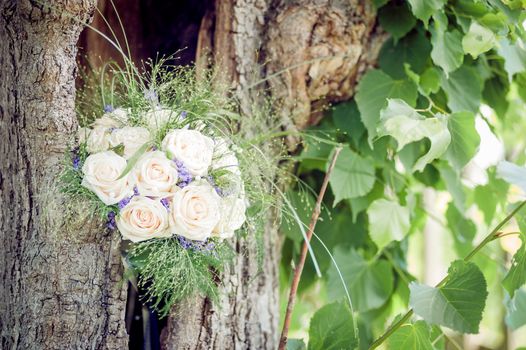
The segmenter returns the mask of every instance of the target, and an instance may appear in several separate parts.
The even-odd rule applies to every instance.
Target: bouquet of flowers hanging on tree
[[[119,231],[124,243],[122,251],[127,271],[132,273],[150,306],[165,315],[174,303],[192,294],[199,293],[213,298],[217,297],[217,273],[234,255],[228,241],[237,233],[245,232],[264,210],[265,191],[259,179],[261,161],[255,161],[258,156],[239,143],[240,139],[233,130],[235,116],[228,98],[216,93],[209,85],[198,83],[193,76],[194,72],[187,68],[162,69],[162,64],[152,66],[152,76],[137,73],[133,82],[126,70],[114,70],[110,90],[99,105],[81,104],[80,113],[85,117],[79,130],[77,142],[61,177],[61,190],[72,198],[70,204],[102,217],[110,231]],[[251,201],[258,201],[258,210],[247,216],[247,208]],[[123,81],[119,89],[115,88],[115,75]],[[104,105],[109,100],[113,103]]]

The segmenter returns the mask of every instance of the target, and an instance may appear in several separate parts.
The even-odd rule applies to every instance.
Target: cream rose
[[[227,197],[221,199],[220,210],[220,219],[213,231],[212,235],[224,239],[229,238],[233,236],[235,231],[242,226],[246,219],[245,213],[246,209],[245,201],[241,198],[235,197]]]
[[[152,130],[156,130],[161,128],[166,125],[170,121],[178,119],[177,113],[169,109],[160,108],[154,109],[149,111],[144,114],[144,120],[147,126]]]
[[[127,126],[120,129],[116,129],[112,131],[109,137],[109,143],[111,147],[115,147],[121,144],[124,146],[123,158],[128,159],[134,155],[137,150],[150,140],[150,132],[146,128],[140,127],[131,127]]]
[[[204,240],[211,236],[213,230],[220,220],[220,198],[217,194],[212,186],[205,182],[200,183],[192,183],[175,193],[172,200],[169,219],[172,232],[192,240]]]
[[[139,196],[135,196],[120,212],[117,221],[117,226],[124,239],[130,240],[135,243],[153,238],[162,238],[171,236],[169,225],[168,214],[167,209],[163,206],[159,200],[155,200],[147,197]]]
[[[169,153],[170,155],[183,162],[189,173],[195,176],[202,176],[206,175],[211,164],[213,155],[214,145],[212,139],[195,130],[177,129],[168,133],[163,140],[162,145],[163,150]]]
[[[109,140],[110,133],[109,133],[108,129],[101,127],[97,127],[91,130],[90,129],[86,142],[86,148],[89,153],[95,153],[104,151],[108,150],[110,145]]]
[[[83,166],[82,170],[84,177],[81,184],[95,193],[101,200],[104,204],[109,205],[115,204],[127,196],[133,193],[128,174],[119,179],[127,164],[126,160],[112,151],[107,151],[93,154],[87,157]]]
[[[239,169],[239,162],[234,152],[230,148],[231,142],[224,138],[218,138],[214,140],[215,144],[213,156],[212,167],[213,170],[226,170],[238,175],[242,174]]]
[[[176,165],[166,157],[165,153],[160,151],[154,151],[144,154],[134,166],[134,181],[140,194],[144,196],[150,196],[159,198],[163,197],[167,197],[171,195],[179,189],[177,186],[178,176]]]
[[[129,110],[127,110],[120,108],[118,108],[113,111],[103,114],[101,117],[96,119],[92,124],[92,128],[106,128],[104,129],[118,128],[122,126],[127,122]]]

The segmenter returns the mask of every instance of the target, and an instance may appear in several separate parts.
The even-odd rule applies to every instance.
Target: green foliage
[[[329,301],[338,300],[346,296],[343,283],[349,291],[360,332],[361,349],[368,349],[383,333],[388,335],[380,341],[390,349],[437,349],[454,348],[454,344],[439,330],[442,325],[464,333],[477,332],[481,321],[485,329],[493,327],[501,320],[485,320],[501,314],[504,304],[508,307],[508,325],[515,328],[522,322],[517,311],[522,305],[526,250],[524,243],[513,258],[510,270],[495,269],[496,264],[503,263],[501,247],[492,241],[503,236],[515,235],[513,225],[499,225],[497,231],[488,236],[493,227],[507,216],[509,195],[521,195],[510,183],[526,191],[525,147],[526,55],[524,21],[526,17],[524,1],[478,0],[417,0],[395,1],[372,1],[378,12],[378,22],[390,36],[381,47],[376,68],[369,70],[359,79],[354,99],[334,106],[323,120],[322,128],[335,140],[344,144],[344,151],[331,178],[330,190],[324,203],[335,206],[323,212],[316,232],[327,246],[314,246],[316,255],[322,262],[322,278],[316,278],[311,267],[306,267],[308,284],[303,293],[326,292]],[[429,269],[422,266],[423,243],[430,233],[445,245],[444,262],[468,257],[478,264],[457,261],[451,266],[445,283],[436,287],[424,286],[415,281],[424,277]],[[310,142],[301,156],[297,174],[314,192],[320,188],[332,147],[324,144],[312,149]],[[385,325],[412,306],[423,320],[405,319],[391,335]],[[286,245],[298,247],[302,236],[292,230],[287,233]],[[498,155],[491,155],[500,142],[504,145],[503,155],[514,163],[503,162],[496,166]],[[507,292],[511,297],[507,304],[498,299]],[[486,304],[486,280],[491,294]],[[483,134],[489,132],[496,136],[491,140]],[[284,249],[287,259],[295,256]]]
[[[343,199],[355,198],[366,194],[372,189],[374,182],[374,163],[369,159],[362,157],[348,148],[344,148],[341,152],[330,178],[330,184],[335,196],[334,204],[335,205]]]
[[[347,349],[352,350],[357,348],[358,344],[358,339],[354,332],[355,328],[352,314],[347,304],[343,302],[334,302],[334,303],[326,305],[316,312],[310,321],[308,350],[332,350]]]
[[[433,346],[430,340],[430,331],[428,325],[423,321],[418,321],[413,324],[406,324],[399,328],[389,339],[388,343],[391,350],[433,350]]]
[[[401,240],[408,233],[410,225],[410,214],[409,209],[392,200],[378,199],[371,203],[367,212],[369,219],[369,235],[380,251],[393,240]]]
[[[410,303],[416,314],[420,316],[427,322],[448,327],[457,331],[465,333],[478,333],[479,326],[487,295],[486,282],[482,273],[474,263],[468,263],[459,260],[452,263],[448,271],[448,277],[443,286],[436,288],[414,283],[410,285],[411,294],[410,299]]]
[[[378,70],[371,70],[361,79],[358,87],[358,91],[356,95],[356,100],[361,116],[362,121],[368,132],[368,139],[370,144],[376,135],[377,123],[380,117],[380,111],[387,103],[387,98],[399,98],[408,102],[409,104],[414,105],[416,101],[417,90],[415,85],[411,82],[404,80],[394,80],[386,74]]]
[[[366,311],[380,307],[387,301],[393,290],[393,284],[394,278],[391,266],[386,260],[377,259],[372,261],[367,261],[359,254],[354,250],[345,250],[337,246],[334,252],[334,258],[346,283],[348,289],[353,302],[353,306],[356,311]],[[329,297],[333,300],[339,300],[344,296],[344,292],[336,266],[332,265],[329,269],[328,274],[328,279]]]
[[[511,297],[513,297],[516,290],[522,286],[526,283],[526,236],[524,233],[520,235],[522,242],[521,246],[518,251],[514,255],[512,260],[512,264],[508,272],[502,282],[503,286],[507,290]]]

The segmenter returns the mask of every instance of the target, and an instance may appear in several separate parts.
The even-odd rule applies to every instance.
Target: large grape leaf
[[[371,70],[364,75],[357,87],[358,91],[355,97],[362,120],[368,132],[368,141],[372,147],[372,141],[375,137],[377,133],[376,129],[378,121],[380,117],[380,111],[387,103],[387,98],[399,98],[406,101],[411,105],[415,105],[417,96],[417,87],[412,81],[406,80],[393,80],[391,77],[379,70]]]
[[[511,297],[513,297],[516,290],[526,283],[526,238],[524,234],[521,234],[522,245],[514,255],[512,259],[512,264],[502,283],[505,289],[507,290]]]
[[[446,1],[444,0],[408,0],[411,6],[412,11],[415,16],[420,19],[426,24],[431,16],[433,14],[439,10],[443,7]]]
[[[309,339],[308,350],[334,350],[347,349],[352,350],[358,348],[358,339],[356,334],[353,320],[353,316],[347,304],[343,302],[336,302],[324,306],[315,313],[310,321],[309,334]]]
[[[332,191],[335,197],[334,206],[343,199],[353,198],[365,195],[372,189],[375,179],[374,164],[372,160],[362,157],[347,147],[341,151],[329,180]]]
[[[413,171],[422,171],[426,165],[443,154],[449,146],[451,139],[446,120],[443,116],[439,115],[433,118],[426,118],[417,112],[403,101],[399,99],[389,99],[387,107],[382,109],[378,131],[379,136],[389,135],[393,137],[397,140],[399,152],[406,144],[427,138],[432,142],[428,152],[423,157],[419,158],[413,167]]]
[[[450,77],[442,76],[442,87],[448,97],[447,105],[451,110],[452,112],[467,111],[475,113],[478,111],[481,102],[483,85],[480,75],[473,67],[465,65],[448,75]]]
[[[354,250],[348,250],[337,246],[334,250],[334,258],[342,275],[350,294],[354,309],[361,312],[377,308],[383,305],[388,299],[392,293],[394,280],[392,268],[387,261],[378,259],[371,262],[367,261]],[[338,300],[344,297],[345,295],[341,280],[335,266],[332,264],[327,273],[329,297],[332,300]]]
[[[369,219],[369,233],[373,242],[377,245],[378,249],[382,249],[386,246],[393,240],[401,240],[408,233],[410,225],[410,213],[408,208],[402,206],[397,202],[384,199],[379,199],[372,202],[367,211]]]
[[[470,26],[468,31],[462,40],[462,47],[465,53],[470,54],[473,58],[477,58],[481,54],[488,51],[494,47],[497,43],[495,34],[489,29],[481,25],[475,21],[473,21]]]
[[[434,24],[430,27],[432,48],[431,57],[434,63],[443,69],[446,75],[454,71],[461,66],[464,58],[464,53],[462,49],[462,35],[457,29],[448,30],[448,23],[446,15],[442,13],[437,13],[434,17]]]
[[[448,271],[448,281],[442,286],[437,288],[415,283],[410,283],[410,304],[416,314],[422,317],[426,322],[448,327],[454,330],[465,333],[477,333],[485,305],[487,294],[486,282],[482,273],[474,263],[457,260],[452,263]]]
[[[388,348],[391,350],[433,350],[433,346],[430,339],[431,337],[428,325],[423,321],[418,321],[413,324],[405,324],[393,333],[388,339]]]
[[[459,170],[470,161],[477,152],[480,142],[480,137],[475,127],[475,117],[473,113],[469,112],[457,112],[452,114],[448,118],[448,126],[451,136],[451,142],[445,155],[447,160],[458,170]]]
[[[524,43],[519,39],[514,43],[510,43],[508,39],[504,39],[499,42],[499,47],[498,51],[499,55],[503,57],[505,61],[504,64],[505,70],[507,71],[509,80],[511,81],[514,74],[517,73],[522,72],[526,70],[526,51]]]

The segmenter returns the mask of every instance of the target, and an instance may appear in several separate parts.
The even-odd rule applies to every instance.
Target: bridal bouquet
[[[234,250],[229,243],[234,236],[243,237],[255,234],[248,242],[260,242],[263,229],[260,221],[271,204],[271,196],[263,184],[272,172],[261,168],[265,162],[256,146],[238,134],[235,105],[225,94],[217,94],[208,81],[198,84],[191,69],[169,67],[165,69],[157,65],[152,67],[152,75],[134,73],[133,80],[127,70],[114,70],[110,84],[94,90],[102,95],[101,103],[93,103],[93,94],[86,93],[78,113],[81,126],[61,177],[61,191],[66,194],[66,205],[71,211],[102,218],[109,232],[118,232],[122,239],[121,248],[126,274],[143,296],[143,300],[162,315],[166,314],[174,303],[197,293],[217,300],[218,274],[234,257]],[[115,82],[118,77],[122,82],[119,87]]]

